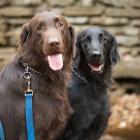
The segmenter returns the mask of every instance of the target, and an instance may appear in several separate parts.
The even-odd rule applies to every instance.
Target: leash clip
[[[24,64],[25,70],[23,77],[25,78],[25,79],[27,83],[27,90],[25,92],[25,96],[33,96],[33,90],[31,88],[31,80],[32,76],[30,71],[29,73],[29,67],[27,63]]]
[[[33,90],[28,90],[26,91],[25,92],[25,96],[33,96]]]
[[[29,67],[27,63],[24,64],[25,68],[24,77],[26,80],[30,80],[32,77],[30,72],[29,71]]]

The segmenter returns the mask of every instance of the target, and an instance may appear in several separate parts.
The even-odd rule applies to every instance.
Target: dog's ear
[[[111,35],[111,36],[110,40],[111,38],[110,46],[110,60],[112,65],[118,64],[116,63],[119,61],[120,57],[118,51],[118,47],[117,42],[114,36]]]
[[[79,48],[76,48],[76,55],[75,56],[73,65],[75,69],[76,68],[77,69],[79,67],[81,59],[80,51]]]
[[[76,33],[74,27],[71,25],[69,25],[69,31],[71,39],[71,51],[73,55],[73,59],[75,57],[76,53],[75,47]]]
[[[80,64],[81,58],[80,48],[79,50],[80,46],[80,34],[77,38],[76,43],[76,54],[74,60],[74,65],[73,63],[74,67],[74,68],[78,68]]]
[[[23,43],[26,43],[30,35],[29,23],[27,23],[23,25],[20,37],[20,41],[22,46],[25,44]]]

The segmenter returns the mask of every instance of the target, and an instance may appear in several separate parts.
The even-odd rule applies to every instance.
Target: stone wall
[[[111,32],[116,36],[117,41],[119,45],[119,50],[121,57],[120,64],[115,67],[113,74],[114,78],[116,78],[118,84],[113,85],[111,92],[113,91],[114,93],[111,98],[114,103],[122,94],[127,93],[131,94],[133,93],[140,94],[140,0],[0,0],[0,69],[11,60],[17,50],[17,46],[22,25],[26,22],[36,13],[44,10],[48,10],[52,9],[57,11],[61,13],[67,17],[68,21],[72,23],[78,31],[82,29],[86,28],[90,26],[100,26],[105,28]]]
[[[32,17],[37,12],[49,9],[57,10],[66,16],[69,21],[77,28],[77,30],[85,28],[91,26],[100,26],[104,27],[110,31],[116,36],[118,43],[120,47],[120,53],[122,57],[122,61],[119,64],[114,71],[114,77],[135,78],[140,78],[140,73],[139,75],[140,67],[140,56],[139,58],[140,50],[140,0],[1,0],[0,3],[0,68],[11,59],[12,54],[14,54],[18,41],[20,30],[22,25]]]

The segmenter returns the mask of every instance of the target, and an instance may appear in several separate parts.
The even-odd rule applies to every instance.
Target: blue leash
[[[25,94],[25,110],[26,120],[27,134],[28,140],[35,140],[34,126],[33,119],[33,114],[32,105],[32,101],[33,91],[26,91]],[[0,122],[0,140],[5,140],[4,132],[3,127],[1,121]]]
[[[32,102],[33,91],[26,91],[25,94],[25,106],[26,120],[27,134],[28,140],[35,140],[34,126],[33,117]]]
[[[31,80],[32,76],[30,72],[29,71],[29,67],[27,63],[25,65],[24,63],[25,69],[24,76],[23,76],[25,79],[27,83],[27,90],[25,92],[25,110],[26,120],[27,134],[28,140],[35,140],[35,134],[34,127],[33,116],[32,101],[33,94],[33,90],[31,90]]]
[[[27,135],[27,140],[35,140],[35,133],[34,129],[33,114],[32,103],[33,91],[31,89],[31,80],[30,82],[31,78],[31,73],[29,72],[29,68],[28,64],[23,65],[25,66],[25,70],[24,75],[23,77],[25,78],[28,86],[27,90],[25,92],[25,113],[26,119]],[[1,120],[0,121],[0,140],[5,140],[4,132]]]
[[[0,122],[0,140],[5,140],[4,132],[3,127],[1,121]]]

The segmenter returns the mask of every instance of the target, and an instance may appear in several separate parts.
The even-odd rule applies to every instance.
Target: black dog
[[[117,49],[117,44],[115,38],[107,31],[100,28],[90,28],[83,31],[78,35],[77,40],[77,47],[76,58],[74,62],[73,79],[70,83],[69,88],[69,96],[72,106],[74,110],[74,113],[70,119],[65,132],[61,139],[66,140],[98,140],[103,133],[107,125],[110,112],[109,103],[107,93],[107,89],[111,81],[111,77],[112,65],[116,64],[119,58],[119,55]]]

